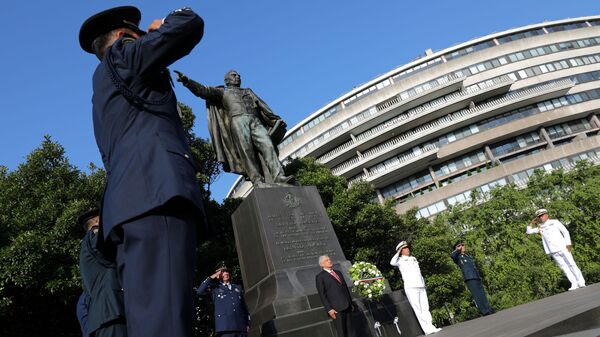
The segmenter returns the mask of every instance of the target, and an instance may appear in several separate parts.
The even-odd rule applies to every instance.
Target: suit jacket
[[[341,272],[334,270],[335,273],[339,276],[342,283],[341,284],[331,275],[327,271],[323,270],[316,275],[316,287],[324,307],[327,312],[333,309],[339,312],[348,309],[352,303],[351,295]]]
[[[196,289],[198,296],[204,296],[210,294],[214,305],[215,332],[234,331],[246,332],[250,322],[249,314],[244,299],[244,292],[240,285],[230,283],[231,289],[220,282],[209,277]]]
[[[203,213],[200,188],[195,177],[196,170],[177,109],[175,95],[173,91],[170,76],[166,67],[189,53],[202,37],[204,24],[201,18],[189,9],[182,9],[171,13],[164,20],[164,24],[157,30],[149,33],[136,40],[124,37],[116,41],[107,51],[103,60],[98,66],[93,76],[93,118],[95,135],[107,175],[107,180],[101,216],[104,238],[108,236],[112,228],[162,205],[174,197],[182,197],[190,201]]]
[[[79,266],[84,290],[84,295],[83,303],[79,303],[78,314],[85,316],[85,310],[87,310],[87,317],[84,321],[80,319],[80,323],[85,332],[86,336],[99,329],[101,325],[120,317],[125,317],[123,292],[119,283],[117,275],[116,264],[107,260],[96,247],[98,236],[92,231],[88,231],[82,242],[81,246]]]
[[[451,253],[451,257],[456,264],[458,265],[462,272],[463,278],[466,281],[476,279],[481,279],[474,261],[472,257],[466,253],[462,255],[457,249]]]

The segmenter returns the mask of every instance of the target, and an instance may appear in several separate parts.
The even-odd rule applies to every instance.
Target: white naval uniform
[[[399,252],[392,257],[390,264],[399,268],[403,279],[405,292],[408,300],[417,318],[422,329],[425,334],[430,334],[442,330],[435,327],[432,323],[432,317],[430,312],[424,280],[421,274],[418,262],[414,256],[399,256]]]
[[[567,250],[566,246],[570,246],[571,244],[570,236],[568,231],[560,221],[553,219],[549,219],[537,227],[527,226],[526,234],[534,234],[541,233],[543,245],[545,253],[551,255],[559,267],[567,277],[571,283],[571,287],[570,290],[585,286],[585,281],[580,270],[576,264],[571,253]]]

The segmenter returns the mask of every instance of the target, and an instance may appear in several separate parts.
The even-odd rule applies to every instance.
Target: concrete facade
[[[600,15],[532,25],[486,36],[427,55],[378,77],[331,102],[290,129],[279,148],[282,162],[297,157],[312,156],[351,183],[361,180],[369,181],[377,189],[373,199],[383,203],[386,199],[395,199],[397,211],[402,213],[413,207],[420,209],[416,216],[430,216],[465,198],[456,195],[476,189],[486,190],[494,184],[523,183],[533,168],[561,165],[568,168],[577,160],[586,158],[598,162],[600,143],[598,139],[600,102]],[[229,197],[246,197],[252,186],[240,178],[229,192]]]

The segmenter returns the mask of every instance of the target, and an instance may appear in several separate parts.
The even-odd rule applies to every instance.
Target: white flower
[[[370,294],[367,296],[370,298],[372,298],[372,295]]]
[[[359,281],[355,281],[354,284],[355,286],[359,285],[360,282]]]

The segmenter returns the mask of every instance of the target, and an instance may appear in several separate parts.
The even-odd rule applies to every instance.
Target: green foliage
[[[413,231],[412,227],[417,221],[414,217],[410,219],[399,218],[395,212],[391,203],[382,205],[375,201],[375,193],[373,189],[368,183],[360,182],[353,184],[349,189],[344,179],[333,175],[329,169],[318,163],[312,157],[296,159],[286,166],[286,173],[295,175],[297,180],[303,185],[312,185],[316,186],[322,198],[328,214],[346,258],[351,261],[363,260],[373,263],[381,270],[388,271],[389,261],[393,253],[393,247],[402,239],[410,237]],[[387,279],[390,275],[393,281],[397,282],[398,276],[392,272],[383,273]],[[398,234],[394,235],[390,233],[402,233],[403,237]]]
[[[204,196],[206,200],[210,200],[210,187],[215,180],[216,180],[222,169],[221,163],[216,160],[216,156],[210,142],[206,139],[201,138],[195,135],[193,128],[195,119],[195,115],[190,107],[178,101],[178,105],[183,126],[186,131],[186,137],[192,151],[192,155],[198,171],[195,175],[203,188]]]
[[[402,289],[402,281],[398,271],[388,265],[395,246],[401,239],[411,242],[413,255],[419,260],[422,273],[425,278],[434,320],[439,326],[449,324],[448,309],[458,322],[476,317],[478,313],[462,280],[460,271],[449,257],[451,246],[458,237],[462,238],[478,264],[492,305],[497,311],[564,291],[570,285],[562,273],[544,253],[539,235],[525,235],[524,230],[535,209],[543,207],[549,209],[551,217],[561,220],[570,231],[573,244],[573,254],[588,283],[598,282],[600,278],[600,167],[581,162],[570,172],[556,171],[551,174],[536,172],[525,189],[518,190],[509,185],[492,191],[482,203],[478,193],[472,193],[472,200],[468,203],[454,207],[431,220],[415,218],[416,210],[397,216],[392,200],[382,205],[377,202],[373,188],[368,183],[358,182],[348,188],[345,180],[332,174],[330,170],[310,158],[295,159],[286,168],[286,174],[294,174],[301,184],[317,186],[346,257],[350,261],[362,260],[374,263],[383,274],[393,289]],[[79,244],[83,232],[76,223],[76,215],[97,205],[101,197],[106,178],[104,171],[91,165],[87,174],[70,165],[61,146],[47,137],[14,172],[0,165],[0,320],[12,323],[0,325],[0,336],[42,335],[63,336],[80,336],[74,312],[75,302],[80,292],[78,264]],[[219,168],[209,143],[195,136],[191,130],[195,118],[188,107],[181,105],[182,117],[197,165],[203,173],[197,177],[205,188],[205,204],[213,237],[202,236],[198,249],[197,283],[212,273],[215,262],[223,260],[230,269],[232,280],[240,281],[240,273],[230,216],[241,200],[226,200],[222,205],[210,200],[210,185],[217,177]],[[200,299],[197,306],[198,320],[194,331],[198,337],[213,333],[212,305],[208,299]]]
[[[461,273],[449,256],[458,237],[466,242],[468,252],[475,258],[491,303],[496,311],[556,294],[570,286],[560,270],[544,252],[539,235],[525,235],[525,228],[537,208],[548,208],[552,217],[561,220],[570,231],[573,244],[573,254],[588,283],[598,282],[600,278],[600,206],[600,168],[581,161],[571,172],[555,171],[550,174],[536,171],[527,188],[519,190],[510,185],[495,189],[485,196],[473,191],[471,202],[454,207],[432,219],[416,219],[416,209],[399,216],[395,213],[391,202],[381,205],[374,201],[375,192],[367,183],[355,183],[348,189],[342,180],[333,176],[328,169],[318,164],[313,158],[296,159],[288,168],[303,184],[315,184],[326,201],[327,211],[346,257],[352,261],[362,260],[375,263],[382,272],[393,289],[402,289],[402,281],[398,271],[388,265],[394,248],[401,239],[411,241],[412,254],[417,258],[426,281],[432,315],[439,326],[450,324],[449,310],[457,322],[475,318],[479,314],[463,281]]]
[[[81,237],[85,234],[76,222],[77,215],[99,205],[106,181],[105,172],[90,163],[89,174],[84,173],[69,163],[63,147],[46,136],[39,148],[35,149],[17,169],[11,172],[6,167],[0,166],[0,321],[11,324],[0,324],[0,336],[34,336],[38,335],[63,336],[81,336],[75,314],[75,303],[81,291],[78,263]],[[223,234],[209,243],[202,243],[199,256],[216,259],[221,252],[221,260],[233,256],[237,260],[231,226],[226,224],[232,203],[219,205],[210,200],[210,186],[221,171],[209,141],[196,136],[192,130],[195,117],[189,107],[179,103],[182,120],[195,162],[199,170],[197,177],[202,186],[206,205],[211,215],[211,221]],[[220,239],[226,239],[229,244],[218,244]],[[229,263],[237,265],[237,261],[231,258]],[[203,266],[211,265],[201,259]],[[200,314],[207,321],[205,311]]]
[[[559,170],[548,174],[536,172],[525,189],[519,190],[510,185],[494,189],[487,197],[472,193],[472,200],[468,203],[454,207],[431,220],[429,224],[419,227],[413,243],[413,253],[419,261],[423,275],[426,280],[430,304],[435,322],[440,325],[450,324],[446,304],[458,322],[479,316],[473,304],[469,293],[463,284],[460,272],[449,257],[451,246],[458,237],[464,240],[468,251],[475,258],[492,306],[496,311],[563,292],[570,285],[560,270],[543,251],[540,235],[525,235],[525,228],[537,208],[547,208],[552,218],[559,219],[569,229],[573,245],[573,254],[588,283],[598,282],[600,278],[600,226],[598,201],[600,197],[600,168],[581,161],[575,169],[567,173]],[[481,197],[485,197],[485,202],[481,202]]]
[[[76,223],[76,217],[83,212],[98,205],[105,179],[104,172],[91,166],[89,174],[84,174],[68,163],[62,147],[46,136],[40,147],[32,152],[22,164],[13,172],[3,169],[0,174],[0,231],[2,235],[0,243],[0,316],[4,322],[12,323],[0,325],[0,335],[5,336],[35,335],[78,336],[78,324],[74,315],[75,302],[80,292],[78,262],[80,239],[84,233]]]
[[[294,175],[299,184],[303,186],[316,186],[326,209],[331,203],[336,195],[343,194],[346,189],[347,184],[344,178],[333,175],[330,169],[320,164],[313,157],[306,157],[304,158],[297,158],[293,160],[285,166],[285,172],[289,175]]]

